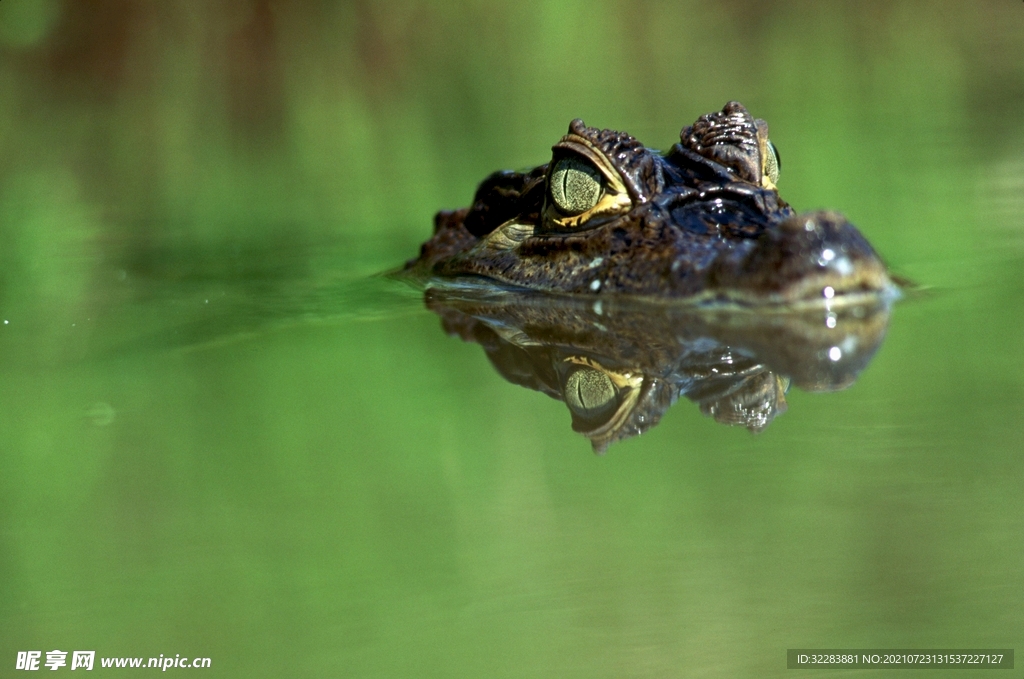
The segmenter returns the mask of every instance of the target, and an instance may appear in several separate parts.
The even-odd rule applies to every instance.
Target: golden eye
[[[773,184],[777,184],[779,179],[779,175],[781,167],[781,161],[780,156],[776,147],[769,139],[766,145],[766,154],[764,172],[769,178]]]
[[[612,382],[608,375],[600,371],[588,368],[580,368],[569,375],[565,383],[564,394],[567,405],[577,414],[587,418],[595,418],[606,414],[616,406],[616,391]]]
[[[602,185],[602,179],[598,171],[588,164],[575,158],[563,158],[555,164],[550,180],[550,195],[558,209],[569,215],[578,215],[595,207],[599,201]]]

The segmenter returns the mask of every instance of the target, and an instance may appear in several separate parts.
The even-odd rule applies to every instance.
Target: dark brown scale
[[[477,190],[473,204],[466,215],[465,226],[470,233],[478,237],[486,235],[502,224],[512,219],[522,216],[527,219],[536,217],[543,202],[543,181],[547,166],[543,165],[527,173],[504,171],[495,172],[481,183]]]

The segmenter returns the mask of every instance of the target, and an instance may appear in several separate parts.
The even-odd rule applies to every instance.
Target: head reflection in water
[[[512,293],[484,296],[433,289],[427,291],[427,306],[441,317],[445,332],[481,345],[497,371],[510,382],[543,392],[565,403],[571,414],[573,429],[591,440],[595,452],[602,453],[614,442],[637,435],[657,424],[664,412],[681,396],[696,403],[702,412],[723,424],[743,426],[757,434],[787,409],[785,395],[791,384],[808,391],[832,391],[848,387],[870,360],[884,338],[890,307],[884,300],[832,309],[768,313],[714,310],[627,300],[598,302]]]

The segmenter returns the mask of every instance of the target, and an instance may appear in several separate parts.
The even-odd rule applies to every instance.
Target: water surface
[[[422,8],[416,3],[305,9],[236,1],[201,10],[171,3],[124,12],[72,3],[0,3],[0,666],[11,667],[19,650],[96,650],[98,656],[206,656],[209,676],[531,677],[783,676],[791,647],[1024,648],[1024,504],[1024,251],[1023,8],[1010,2],[970,6],[754,3],[680,7],[658,4]],[[779,191],[798,209],[837,208],[847,214],[896,270],[924,288],[893,307],[883,343],[849,388],[825,394],[790,388],[787,409],[758,434],[721,424],[684,398],[662,415],[659,424],[596,455],[562,403],[499,376],[479,345],[447,335],[418,290],[376,274],[400,265],[428,235],[434,210],[464,205],[487,172],[542,163],[571,118],[630,131],[651,146],[667,148],[682,127],[731,98],[767,120],[784,159]]]

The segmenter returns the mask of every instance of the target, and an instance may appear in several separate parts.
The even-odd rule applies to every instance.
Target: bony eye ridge
[[[550,195],[557,208],[564,213],[571,215],[578,215],[595,207],[599,201],[602,187],[602,179],[598,171],[589,164],[581,160],[573,158],[563,158],[556,162],[550,178]]]

